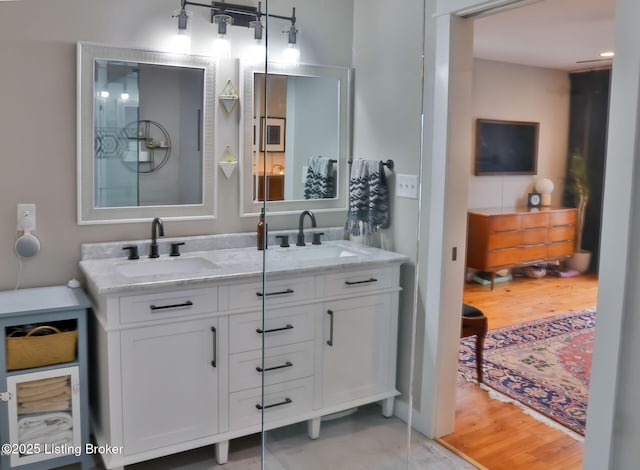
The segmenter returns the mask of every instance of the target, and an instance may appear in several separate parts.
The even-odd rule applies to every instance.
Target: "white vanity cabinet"
[[[311,266],[297,269],[292,273],[268,273],[264,287],[259,273],[235,277],[219,277],[193,283],[182,281],[162,286],[144,285],[101,293],[93,282],[89,287],[96,300],[93,325],[93,352],[95,376],[91,402],[93,430],[99,443],[123,446],[121,455],[102,456],[109,469],[215,443],[218,463],[226,463],[229,439],[307,420],[309,437],[319,437],[321,416],[373,402],[382,402],[384,415],[391,416],[394,397],[399,395],[395,387],[400,257],[392,261],[315,269]]]
[[[397,310],[392,312],[390,295],[382,294],[325,303],[325,316],[322,349],[322,403],[324,407],[339,406],[349,402],[390,392],[395,395],[395,369],[397,322]]]
[[[217,344],[218,324],[216,317],[205,319],[125,330],[121,332],[122,370],[122,407],[123,435],[127,453],[132,454],[209,436],[218,433],[218,386],[219,376]]]

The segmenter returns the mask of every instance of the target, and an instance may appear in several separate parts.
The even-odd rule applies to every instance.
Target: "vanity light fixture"
[[[173,17],[178,19],[178,29],[174,39],[174,48],[175,52],[184,53],[189,53],[191,46],[191,28],[189,28],[189,20],[192,16],[192,12],[185,9],[185,2],[182,2],[180,9],[175,11]]]
[[[610,58],[614,57],[615,53],[612,51],[608,51],[600,53],[600,57],[606,58]]]
[[[175,43],[175,49],[181,48],[183,52],[187,52],[190,45],[190,31],[188,24],[192,13],[185,8],[189,5],[207,8],[210,10],[210,23],[218,25],[218,36],[214,41],[212,55],[217,58],[230,58],[230,44],[226,36],[227,30],[227,25],[240,26],[254,29],[254,39],[256,43],[249,52],[247,59],[256,63],[265,57],[265,48],[262,44],[263,30],[264,26],[261,21],[262,16],[288,21],[292,24],[283,32],[288,33],[288,46],[282,56],[290,63],[297,63],[300,54],[296,44],[298,31],[295,26],[296,19],[294,6],[291,17],[261,12],[261,1],[257,7],[227,3],[223,1],[213,1],[209,4],[194,2],[187,0],[180,0],[180,9],[175,11],[173,17],[178,19],[178,31]]]
[[[225,59],[230,57],[230,43],[226,36],[227,32],[227,24],[232,24],[233,18],[229,15],[222,13],[212,15],[212,22],[218,25],[218,37],[213,41],[212,54],[213,57],[218,58]]]
[[[294,10],[294,16],[291,24],[288,28],[283,31],[283,33],[288,34],[288,43],[287,47],[283,52],[283,58],[285,62],[294,65],[298,63],[300,55],[300,52],[297,46],[297,35],[298,31],[295,26],[295,7]]]

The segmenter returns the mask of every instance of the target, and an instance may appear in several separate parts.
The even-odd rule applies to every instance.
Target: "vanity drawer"
[[[285,303],[311,299],[315,298],[315,286],[313,277],[305,277],[288,279],[269,280],[268,276],[264,287],[261,282],[255,282],[229,286],[229,305],[230,309],[243,308],[261,308],[264,295],[266,306],[279,305]]]
[[[124,324],[185,316],[199,314],[212,313],[218,311],[218,292],[216,287],[210,288],[185,290],[120,297],[120,323]]]
[[[266,427],[281,420],[306,413],[312,411],[313,378],[306,378],[264,387],[264,398],[260,387],[229,394],[229,424],[231,430],[260,425],[262,417],[262,411],[259,407],[264,406],[264,423]]]
[[[262,377],[264,373],[264,385],[271,385],[311,376],[313,375],[314,354],[313,341],[293,344],[279,347],[267,348],[264,352],[264,366],[262,362],[262,350],[257,350],[230,355],[229,374],[230,380],[229,391],[234,392],[259,387],[262,383]],[[259,368],[264,368],[264,372],[259,372]]]
[[[312,340],[314,336],[314,317],[321,314],[318,313],[320,306],[314,304],[266,311],[264,326],[265,348],[280,346]],[[247,351],[258,350],[262,349],[262,315],[260,311],[246,314],[231,315],[229,322],[229,334],[230,354]]]
[[[348,272],[343,272],[322,276],[322,289],[321,296],[327,296],[340,295],[348,293],[356,294],[360,292],[377,291],[381,289],[392,287],[393,283],[393,273],[392,269],[383,267],[376,267],[372,268]]]

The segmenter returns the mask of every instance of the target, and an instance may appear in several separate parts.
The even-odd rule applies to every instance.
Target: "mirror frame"
[[[213,59],[206,57],[110,46],[83,42],[77,42],[77,219],[79,225],[110,223],[146,222],[156,217],[172,220],[216,219],[215,186],[217,174],[214,158],[215,117],[217,113],[217,103],[215,89],[215,63]],[[203,154],[202,183],[203,192],[202,204],[168,205],[100,208],[94,206],[95,197],[94,178],[94,63],[96,59],[112,60],[204,69],[204,79],[202,121]]]
[[[286,75],[329,78],[337,78],[339,86],[339,107],[338,126],[339,134],[338,143],[337,194],[335,198],[327,199],[307,199],[276,201],[267,201],[266,204],[270,214],[275,215],[296,213],[308,208],[316,212],[332,212],[347,211],[348,179],[348,165],[351,136],[351,103],[352,69],[348,67],[328,66],[302,64],[294,65],[268,61],[266,74],[282,74]],[[263,202],[253,200],[252,168],[253,164],[253,127],[254,79],[255,73],[265,73],[265,64],[252,64],[241,62],[240,81],[241,98],[240,129],[240,186],[240,217],[254,216],[260,213]]]

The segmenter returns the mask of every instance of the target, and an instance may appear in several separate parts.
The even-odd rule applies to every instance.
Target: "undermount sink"
[[[203,258],[198,257],[184,258],[173,257],[175,258],[170,258],[128,261],[116,265],[116,269],[123,275],[127,277],[133,277],[174,274],[194,273],[216,269],[218,266]]]
[[[359,253],[340,246],[316,246],[312,245],[307,247],[294,248],[290,250],[286,249],[278,252],[284,255],[292,256],[294,259],[305,260],[330,259],[343,258],[357,256],[360,254]]]

